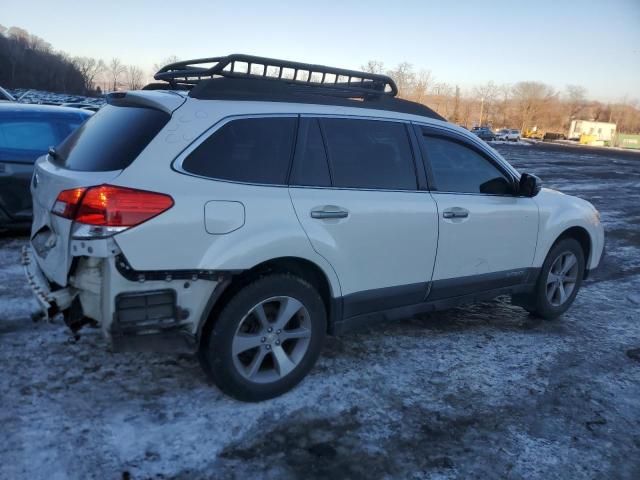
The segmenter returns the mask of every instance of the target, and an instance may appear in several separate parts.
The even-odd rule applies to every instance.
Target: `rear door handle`
[[[469,211],[465,209],[458,207],[453,207],[453,208],[445,210],[443,213],[443,218],[447,219],[462,218],[467,218],[469,215]]]
[[[312,218],[317,219],[339,219],[348,217],[348,211],[343,210],[338,207],[327,206],[321,209],[317,209],[311,210],[310,214]]]

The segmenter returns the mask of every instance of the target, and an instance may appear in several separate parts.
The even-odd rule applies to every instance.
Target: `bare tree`
[[[453,115],[452,113],[451,121],[456,124],[460,124],[460,89],[458,85],[455,86],[454,106]]]
[[[384,72],[384,66],[383,62],[375,60],[369,60],[366,64],[361,66],[362,71],[369,73],[376,74],[383,74]]]
[[[497,86],[491,80],[489,82],[474,89],[474,94],[480,101],[480,105],[479,126],[482,126],[483,122],[483,117],[486,117],[486,123],[491,123],[493,108],[495,101],[498,96],[499,90]]]
[[[18,27],[12,26],[7,31],[7,37],[23,42],[27,44],[30,36],[29,32],[23,29]]]
[[[85,90],[86,94],[94,89],[94,83],[97,76],[104,71],[106,67],[103,61],[90,57],[73,57],[73,63],[80,72],[84,82]]]
[[[399,91],[399,96],[405,98],[411,94],[415,84],[415,73],[413,72],[412,65],[406,62],[402,62],[395,69],[386,71],[387,75],[394,79]]]
[[[557,95],[552,87],[540,82],[527,81],[517,83],[512,90],[513,98],[518,111],[521,129],[524,134],[529,126],[533,126],[533,122],[537,121],[537,115],[543,108],[547,104]]]
[[[126,73],[126,68],[119,58],[115,57],[114,56],[108,65],[107,70],[112,91],[116,91],[121,84],[120,79],[122,75]]]
[[[154,62],[152,75],[153,75],[157,72],[163,67],[170,64],[175,63],[180,61],[180,60],[177,56],[173,55],[166,57],[159,62],[155,64]]]
[[[416,102],[421,103],[425,102],[430,89],[435,80],[430,70],[421,70],[418,74],[414,76],[414,83],[412,91],[410,95],[410,99]]]
[[[567,85],[566,89],[566,93],[568,104],[568,112],[569,120],[574,119],[586,105],[586,90],[584,87],[577,85]]]
[[[140,89],[143,85],[143,74],[142,70],[138,67],[134,65],[129,65],[126,70],[126,85],[129,90],[136,90]]]

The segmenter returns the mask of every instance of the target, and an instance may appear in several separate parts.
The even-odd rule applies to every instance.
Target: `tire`
[[[327,328],[326,312],[323,300],[313,286],[301,278],[288,274],[272,274],[257,279],[243,288],[232,297],[224,307],[204,342],[199,356],[205,372],[223,392],[241,401],[256,402],[279,396],[296,386],[312,368],[320,354]]]
[[[580,244],[574,238],[565,238],[556,243],[549,252],[543,264],[534,292],[526,299],[514,302],[520,304],[533,314],[544,319],[551,320],[560,316],[571,306],[581,286],[585,268],[584,253]],[[575,260],[575,266],[571,267],[563,278],[568,279],[574,278],[574,281],[561,282],[558,274],[570,263],[571,255]],[[563,265],[563,258],[567,263]],[[562,292],[565,295],[563,299]]]

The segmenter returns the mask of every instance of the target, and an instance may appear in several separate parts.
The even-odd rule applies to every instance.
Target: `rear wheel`
[[[326,330],[326,315],[324,303],[314,287],[302,279],[288,274],[275,274],[260,278],[245,287],[232,297],[221,312],[201,352],[201,358],[205,364],[205,370],[222,391],[242,401],[260,401],[277,396],[289,390],[302,380],[317,360],[322,346]]]
[[[526,298],[520,297],[516,303],[520,303],[532,313],[546,319],[553,319],[563,314],[572,304],[581,286],[585,265],[584,254],[580,245],[575,239],[565,238],[554,245],[548,254],[540,273],[534,292]]]

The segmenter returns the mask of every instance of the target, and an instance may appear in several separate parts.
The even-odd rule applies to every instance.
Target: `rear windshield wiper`
[[[52,146],[48,148],[48,154],[54,159],[59,159],[59,157],[58,153],[55,148],[55,147]]]

